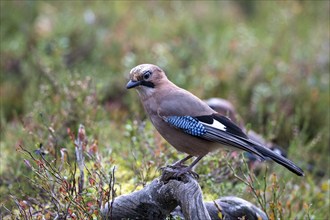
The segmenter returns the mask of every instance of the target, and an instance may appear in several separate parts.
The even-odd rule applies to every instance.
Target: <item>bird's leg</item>
[[[192,155],[188,155],[188,156],[178,161],[171,165],[167,165],[166,167],[162,167],[159,169],[164,170],[168,167],[172,169],[173,170],[180,170],[184,168],[187,168],[188,166],[182,164],[186,161],[193,157]]]
[[[185,167],[176,167],[178,171],[179,172],[176,172],[174,176],[178,177],[182,175],[187,172],[191,174],[196,178],[199,178],[199,175],[193,171],[192,172],[192,168],[206,155],[200,155],[202,156],[198,156],[189,166]],[[192,157],[190,154],[189,156],[183,159],[185,161],[184,159],[188,160],[188,159]]]
[[[171,165],[173,167],[182,167],[182,163],[183,163],[193,157],[192,155],[188,155],[188,156],[178,161]]]

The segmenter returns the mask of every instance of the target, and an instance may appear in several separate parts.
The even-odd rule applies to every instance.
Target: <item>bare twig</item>
[[[81,194],[84,188],[84,166],[85,168],[84,161],[84,150],[86,142],[86,135],[84,126],[81,123],[78,130],[77,140],[76,138],[75,143],[76,161],[77,162],[79,170],[80,170],[80,176],[78,179],[78,194]]]
[[[110,174],[109,189],[109,193],[107,199],[107,203],[103,205],[102,209],[104,210],[104,205],[109,204],[110,204],[110,207],[107,207],[107,213],[106,215],[110,218],[108,219],[112,219],[113,215],[113,206],[115,199],[115,195],[116,193],[114,188],[115,182],[115,169],[116,167],[114,166],[111,173]],[[110,201],[111,199],[111,203]]]

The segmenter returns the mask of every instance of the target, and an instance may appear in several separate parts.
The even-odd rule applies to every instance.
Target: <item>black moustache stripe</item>
[[[141,85],[151,88],[154,88],[155,87],[154,83],[153,83],[149,81],[143,81],[142,80]]]

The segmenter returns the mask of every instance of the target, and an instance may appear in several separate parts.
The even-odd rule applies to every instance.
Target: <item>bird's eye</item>
[[[151,74],[151,72],[150,71],[146,71],[143,76],[144,81],[145,80],[148,80],[150,78]]]

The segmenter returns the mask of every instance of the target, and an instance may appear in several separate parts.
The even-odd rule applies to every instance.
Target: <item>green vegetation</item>
[[[329,41],[329,1],[197,1],[193,2],[167,1],[12,1],[0,1],[1,66],[0,87],[1,103],[0,166],[0,216],[6,218],[29,217],[29,207],[35,218],[53,219],[57,212],[72,217],[97,218],[99,211],[99,203],[114,194],[119,195],[137,190],[159,175],[158,168],[171,163],[184,156],[171,147],[159,136],[147,118],[134,91],[126,91],[125,87],[129,70],[140,63],[153,63],[163,68],[173,82],[202,98],[221,97],[231,100],[248,126],[282,147],[288,152],[288,156],[306,171],[306,176],[301,179],[280,166],[267,162],[256,176],[247,170],[241,157],[235,158],[224,152],[216,152],[204,159],[197,168],[200,178],[199,182],[207,200],[229,195],[241,197],[263,208],[271,219],[329,219],[330,176],[329,171]],[[77,195],[79,170],[75,165],[75,148],[74,141],[80,123],[86,128],[85,161],[86,165],[85,188],[81,194]],[[52,196],[62,205],[56,206]]]

